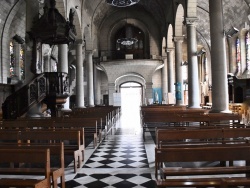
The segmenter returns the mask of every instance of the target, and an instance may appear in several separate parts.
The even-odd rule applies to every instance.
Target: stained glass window
[[[245,40],[247,41],[245,41],[246,45],[246,69],[249,70],[250,70],[250,36],[249,32],[247,32]]]
[[[25,60],[24,49],[23,45],[21,45],[20,51],[19,55],[20,54],[19,60],[20,62],[19,61],[20,68],[20,72],[21,80],[24,80],[25,78],[25,63],[24,65]]]
[[[240,71],[241,61],[240,46],[240,41],[238,37],[237,36],[236,43],[236,68],[238,70],[236,70],[238,74]]]
[[[14,72],[15,68],[15,61],[14,50],[14,46],[12,40],[10,43],[10,74],[9,72],[10,77],[13,77],[15,74],[15,70]]]

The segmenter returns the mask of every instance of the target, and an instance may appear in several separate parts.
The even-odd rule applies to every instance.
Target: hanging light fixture
[[[124,7],[133,5],[138,3],[140,0],[106,0],[106,3],[113,6],[120,7]]]
[[[130,46],[136,43],[137,42],[139,41],[135,38],[133,38],[133,26],[130,24],[128,24],[127,19],[127,11],[126,13],[126,18],[125,33],[125,37],[120,37],[122,38],[117,39],[117,43],[121,43],[119,44],[126,46]]]
[[[117,43],[119,43],[125,46],[130,46],[136,43],[137,42],[139,41],[137,39],[132,37],[133,33],[132,25],[130,25],[126,24],[125,38],[119,38],[117,41]]]

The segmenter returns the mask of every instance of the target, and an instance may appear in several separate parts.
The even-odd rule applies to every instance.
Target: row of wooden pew
[[[30,131],[24,130],[23,131],[17,130],[0,130],[0,144],[1,156],[0,165],[1,163],[0,172],[1,175],[19,175],[22,177],[12,178],[0,178],[0,186],[10,186],[17,187],[27,185],[27,187],[48,187],[57,187],[58,179],[60,179],[61,187],[65,187],[65,173],[64,171],[65,167],[64,160],[66,155],[70,156],[74,156],[74,171],[76,171],[76,167],[79,167],[82,161],[82,155],[80,146],[75,141],[80,141],[80,132],[74,131],[70,132],[54,131],[56,132],[48,131],[34,130]],[[29,175],[36,176],[40,176],[44,175],[45,180],[41,182],[36,179],[32,180],[25,178]],[[45,155],[40,153],[46,151]],[[72,144],[67,141],[73,141]],[[5,158],[10,155],[11,157]],[[8,165],[4,165],[6,162]],[[30,184],[34,183],[34,185]]]
[[[250,165],[249,167],[250,145],[249,141],[250,135],[250,128],[232,128],[200,129],[196,129],[191,129],[181,130],[177,129],[173,130],[161,129],[156,129],[156,137],[155,160],[155,175],[157,187],[223,187],[250,186]],[[239,161],[243,162],[239,166]],[[189,162],[188,166],[185,162]],[[195,165],[190,165],[191,162]],[[238,162],[238,164],[233,162]]]
[[[241,116],[239,114],[227,113],[208,113],[208,110],[200,109],[188,109],[184,106],[141,106],[141,123],[143,131],[143,137],[145,141],[145,132],[154,132],[155,128],[159,127],[164,128],[174,126],[188,126],[192,123],[196,123],[196,125],[201,126],[212,126],[226,122],[226,124],[230,123],[233,125],[240,124],[241,120]]]
[[[0,179],[0,187],[7,187],[11,186],[16,187],[40,187],[44,188],[49,187],[57,187],[58,181],[60,178],[60,187],[65,188],[65,179],[64,175],[65,163],[65,156],[69,156],[73,161],[74,172],[77,172],[82,165],[86,143],[85,142],[86,138],[92,139],[95,148],[98,142],[100,143],[115,125],[115,123],[119,117],[119,108],[111,108],[107,109],[102,107],[94,110],[93,109],[83,112],[79,109],[77,109],[78,116],[73,110],[72,114],[68,113],[59,118],[50,118],[38,119],[22,118],[15,120],[3,120],[0,125],[0,150],[1,154],[0,159],[0,174],[7,177]],[[26,175],[30,175],[39,177],[31,180],[25,178]],[[21,175],[20,177],[12,178],[15,176],[8,177],[7,175]],[[3,164],[1,162],[7,163],[9,165]],[[13,155],[13,157],[8,157],[9,155]]]

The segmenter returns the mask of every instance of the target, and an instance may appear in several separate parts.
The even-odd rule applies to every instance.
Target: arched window
[[[10,58],[9,67],[10,65],[9,76],[10,78],[14,78],[15,76],[15,79],[23,81],[25,78],[25,54],[24,45],[18,43],[13,41],[10,41],[10,45],[9,46],[10,50],[9,52]]]
[[[237,36],[236,43],[236,74],[240,73],[241,61],[241,57],[240,44],[240,40]]]
[[[12,41],[11,41],[9,46],[10,48],[10,69],[9,76],[11,77],[15,76],[15,57],[14,53],[15,55],[14,50],[14,46]]]
[[[248,31],[246,34],[245,42],[246,46],[246,69],[249,70],[250,70],[250,35]]]
[[[24,53],[25,55],[24,51],[24,47],[22,44],[19,52],[19,55],[20,53],[19,60],[20,72],[20,76],[21,80],[24,80],[25,78],[25,57]]]

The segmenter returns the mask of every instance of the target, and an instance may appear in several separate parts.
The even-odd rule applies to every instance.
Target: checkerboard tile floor
[[[142,136],[141,132],[138,132],[138,128],[135,129],[131,128],[125,128],[118,124],[114,135],[110,135],[104,140],[99,145],[96,149],[91,148],[86,148],[87,155],[86,155],[84,163],[80,171],[75,174],[71,173],[66,174],[66,188],[114,188],[155,188],[154,173],[154,143],[150,135],[147,139],[147,142],[143,142]]]
[[[89,175],[78,173],[73,180],[66,182],[66,187],[78,187],[97,188],[101,188],[105,187],[112,188],[140,188],[151,188],[155,187],[155,183],[152,179],[150,174],[144,173],[146,174],[132,174],[134,173],[128,174],[91,174]]]
[[[85,164],[83,168],[147,168],[149,167],[146,153],[145,148],[143,141],[139,138],[135,137],[127,137],[128,139],[119,138],[112,140],[107,140],[102,143]]]

